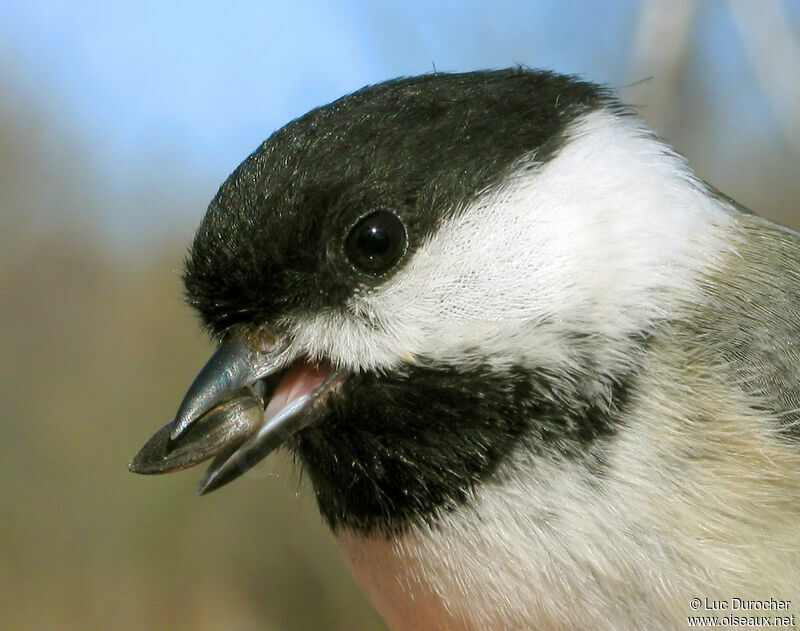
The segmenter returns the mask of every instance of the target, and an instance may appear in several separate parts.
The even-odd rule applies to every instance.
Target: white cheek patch
[[[547,163],[537,164],[533,155],[499,187],[457,212],[415,252],[404,268],[378,289],[351,298],[344,313],[319,314],[290,323],[299,349],[313,356],[325,356],[351,368],[390,369],[410,356],[442,361],[467,361],[494,356],[558,368],[580,359],[574,341],[577,333],[600,356],[594,359],[610,368],[625,358],[621,341],[651,328],[655,322],[675,315],[676,303],[692,302],[697,274],[711,267],[729,243],[734,221],[722,205],[707,194],[679,157],[650,135],[637,119],[601,111],[586,115],[575,123],[563,148]]]

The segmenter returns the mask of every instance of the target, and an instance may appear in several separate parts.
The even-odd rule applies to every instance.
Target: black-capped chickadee
[[[587,629],[685,629],[697,603],[758,602],[742,615],[762,615],[770,602],[800,604],[800,235],[750,213],[697,178],[684,161],[602,86],[547,72],[515,69],[402,78],[371,86],[310,112],[276,132],[237,168],[215,196],[191,247],[183,272],[188,299],[220,346],[189,390],[176,416],[135,457],[130,468],[141,473],[169,472],[216,456],[199,490],[202,494],[229,482],[281,444],[294,451],[312,481],[318,504],[357,580],[393,630]]]

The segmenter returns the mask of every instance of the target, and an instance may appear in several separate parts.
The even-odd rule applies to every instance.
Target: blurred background
[[[125,464],[148,436],[172,416],[184,390],[212,349],[182,301],[178,275],[182,256],[209,200],[228,173],[270,133],[293,118],[364,85],[400,75],[523,65],[577,74],[613,86],[690,161],[701,177],[758,213],[800,228],[800,2],[794,0],[511,1],[385,1],[206,2],[3,0],[0,6],[0,395],[0,629],[340,630],[384,628],[344,571],[314,506],[308,483],[295,474],[286,456],[274,456],[225,491],[197,499],[193,492],[201,470],[156,478],[129,474]]]

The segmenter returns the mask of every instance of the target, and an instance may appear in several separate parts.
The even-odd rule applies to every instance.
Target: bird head
[[[199,490],[206,493],[232,480],[281,445],[293,451],[311,478],[322,515],[331,526],[368,533],[399,531],[470,503],[476,488],[505,474],[511,457],[584,460],[595,457],[594,446],[614,435],[643,351],[658,325],[692,300],[695,275],[706,262],[697,258],[698,244],[715,238],[708,225],[725,222],[712,199],[681,161],[601,86],[547,72],[518,69],[402,78],[371,86],[314,110],[278,130],[234,171],[214,198],[192,244],[184,269],[185,294],[220,347],[190,388],[176,416],[135,457],[130,468],[140,473],[158,473],[187,467],[216,456]]]

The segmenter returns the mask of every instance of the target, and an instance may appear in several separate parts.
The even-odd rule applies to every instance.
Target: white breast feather
[[[800,574],[800,558],[785,559],[794,533],[782,523],[762,524],[739,520],[786,496],[800,499],[800,478],[781,473],[800,470],[795,451],[754,435],[733,459],[728,451],[745,433],[765,427],[765,419],[750,418],[746,403],[727,400],[731,408],[722,412],[710,392],[719,384],[667,388],[685,360],[665,353],[647,374],[653,385],[636,387],[665,395],[663,400],[632,402],[625,431],[618,434],[602,486],[595,485],[583,464],[556,456],[533,458],[524,447],[503,467],[500,480],[479,487],[469,507],[442,513],[435,529],[418,528],[390,542],[361,540],[356,544],[365,556],[372,549],[400,561],[388,583],[369,575],[359,577],[369,594],[402,621],[426,589],[442,601],[445,616],[460,629],[684,629],[690,597],[790,598]],[[456,212],[414,254],[401,271],[377,289],[352,297],[346,311],[291,322],[297,342],[307,353],[327,356],[350,367],[389,370],[411,357],[457,365],[513,363],[556,370],[575,369],[591,351],[594,370],[611,373],[630,364],[634,335],[686,314],[700,296],[699,279],[732,255],[740,227],[730,209],[707,191],[680,159],[635,119],[601,111],[582,116],[571,128],[566,145],[547,163],[528,155],[502,184]],[[673,458],[675,451],[692,442],[692,436],[706,438],[706,459]],[[726,480],[769,479],[772,486],[754,485],[745,493]],[[588,335],[582,349],[569,333]],[[692,427],[713,418],[724,419],[711,427]],[[717,587],[741,590],[741,594],[715,592]]]

